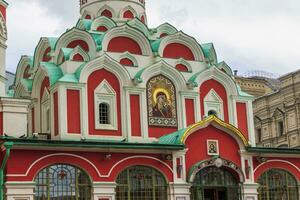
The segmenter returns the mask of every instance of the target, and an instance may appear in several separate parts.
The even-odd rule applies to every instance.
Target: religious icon
[[[219,151],[218,142],[217,140],[208,140],[207,143],[207,151],[208,155],[219,155]]]
[[[175,87],[171,81],[165,77],[161,75],[151,78],[147,85],[148,112],[149,120],[149,125],[158,126],[168,126],[177,127],[177,119]]]

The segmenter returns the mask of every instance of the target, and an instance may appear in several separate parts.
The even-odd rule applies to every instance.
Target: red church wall
[[[209,80],[208,80],[203,83],[202,84],[200,88],[200,97],[201,115],[203,116],[205,115],[204,110],[204,99],[211,89],[215,89],[214,90],[219,96],[222,99],[223,103],[224,117],[224,121],[228,123],[229,122],[228,109],[228,104],[227,93],[223,85],[218,82],[218,81],[211,79]]]
[[[239,103],[239,101],[236,105],[237,109],[237,113],[238,127],[242,132],[247,139],[249,138],[248,131],[247,113],[247,108],[246,103]]]
[[[97,31],[102,32],[106,32],[108,29],[104,26],[98,26],[97,29]]]
[[[285,170],[292,174],[296,178],[300,181],[300,160],[297,158],[273,158],[275,157],[270,158],[266,158],[267,160],[267,162],[262,163],[258,162],[257,156],[253,158],[254,172],[254,178],[256,182],[262,174],[267,171],[271,169],[280,169]]]
[[[174,67],[179,71],[186,72],[188,72],[188,68],[184,65],[182,64],[178,64]]]
[[[104,69],[100,69],[100,70],[94,72],[89,76],[88,81],[88,99],[89,121],[89,133],[92,135],[99,135],[116,136],[120,136],[122,135],[121,130],[122,130],[121,119],[121,111],[120,90],[120,85],[118,79],[115,75],[108,71]],[[117,97],[117,112],[118,126],[118,130],[96,130],[95,127],[95,120],[94,91],[96,88],[104,79],[111,85],[116,93]]]
[[[127,58],[124,58],[120,60],[120,64],[126,66],[134,66],[133,60],[132,62],[131,60]]]
[[[127,19],[133,19],[134,18],[134,14],[130,11],[128,9],[125,13],[124,11],[123,17]]]
[[[112,39],[111,40],[108,45],[107,51],[114,52],[118,52],[122,53],[127,51],[133,54],[135,54],[142,55],[142,51],[138,43],[132,39],[127,37],[116,37]]]
[[[78,61],[81,62],[79,61],[84,61],[84,60],[83,56],[78,53],[73,56],[73,61]]]
[[[171,43],[166,46],[163,52],[163,57],[168,58],[175,58],[173,59],[183,58],[187,60],[195,60],[195,58],[192,51],[191,52],[190,48],[182,44],[176,43]]]
[[[0,11],[4,18],[5,21],[6,19],[6,8],[5,7],[0,5]]]
[[[185,99],[186,116],[186,124],[187,126],[191,125],[195,123],[195,113],[194,100],[192,99]]]
[[[149,137],[156,138],[158,138],[171,133],[178,131],[179,130],[175,127],[171,127],[155,126],[149,126],[148,130],[149,134]]]
[[[241,162],[239,152],[239,146],[235,139],[231,136],[223,131],[220,130],[210,125],[210,126],[199,130],[191,134],[187,139],[185,143],[186,147],[188,150],[186,156],[186,167],[188,173],[192,166],[199,162],[203,160],[207,160],[212,158],[212,156],[207,155],[207,140],[218,140],[219,144],[220,157],[224,159],[229,160],[236,164],[237,166],[241,167]]]
[[[89,47],[87,43],[85,41],[81,40],[75,40],[71,42],[67,45],[67,48],[74,48],[78,46],[80,46],[84,51],[89,52]]]
[[[105,181],[109,182],[116,181],[117,176],[128,167],[140,165],[153,167],[162,173],[168,181],[173,182],[172,163],[163,161],[161,154],[147,154],[147,156],[139,154],[111,153],[110,159],[106,159],[106,153],[92,152],[54,152],[48,151],[16,150],[12,150],[7,166],[7,181],[33,181],[38,172],[48,166],[56,164],[68,164],[76,166],[85,171],[92,179],[92,181]],[[23,157],[25,153],[27,157]]]
[[[53,95],[53,101],[54,111],[53,109],[54,115],[54,134],[56,137],[59,133],[59,126],[58,111],[58,94],[56,91]]]
[[[105,16],[109,18],[112,18],[112,13],[108,10],[107,9],[105,10],[101,13],[101,16]]]
[[[79,134],[81,133],[81,119],[80,115],[81,111],[80,106],[80,91],[78,90],[74,90],[68,89],[67,92],[67,113],[68,129],[68,133]]]
[[[139,137],[141,137],[141,129],[140,108],[140,96],[138,95],[130,95],[130,101],[131,119],[131,128],[132,136]]]

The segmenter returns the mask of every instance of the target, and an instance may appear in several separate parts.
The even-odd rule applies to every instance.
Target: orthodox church
[[[148,27],[144,0],[80,0],[81,16],[76,25],[68,30],[59,37],[42,37],[31,56],[22,56],[19,62],[14,83],[6,95],[5,90],[5,62],[6,42],[8,34],[6,23],[6,9],[8,5],[5,1],[0,0],[0,140],[1,147],[0,167],[0,200],[186,200],[299,200],[300,165],[299,156],[300,150],[292,149],[256,148],[252,108],[253,97],[243,92],[236,83],[231,68],[224,62],[218,61],[213,43],[201,44],[193,37],[177,29],[167,22],[153,28]]]

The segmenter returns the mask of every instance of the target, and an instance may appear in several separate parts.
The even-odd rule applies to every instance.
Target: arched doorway
[[[299,199],[298,194],[298,186],[297,181],[293,175],[286,171],[281,169],[270,169],[262,174],[258,180],[259,187],[258,190],[259,196],[258,194],[258,199],[261,200],[297,200]]]
[[[91,183],[89,178],[87,174],[80,169],[70,165],[60,164],[56,164],[58,165],[53,165],[46,168],[39,172],[35,179],[35,183],[36,185],[35,190],[35,194],[34,199],[37,200],[91,200]]]
[[[167,183],[164,177],[161,173],[154,169],[149,167],[139,166],[134,166],[127,169],[120,173],[117,179],[116,200],[167,200]]]
[[[241,190],[238,177],[225,168],[223,167],[220,168],[213,166],[202,169],[198,172],[195,177],[191,191],[191,200],[241,200]]]

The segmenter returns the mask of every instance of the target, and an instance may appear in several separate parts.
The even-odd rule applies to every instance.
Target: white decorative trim
[[[90,57],[89,56],[80,46],[76,46],[70,54],[70,58],[68,59],[73,60],[74,60],[74,56],[77,54],[81,55],[83,57],[83,61],[86,62],[90,61]]]
[[[49,41],[48,43],[48,38],[42,37],[39,42],[35,50],[34,59],[33,68],[31,72],[31,73],[35,73],[38,69],[40,62],[41,62],[44,55],[44,53],[50,46]]]
[[[158,37],[163,33],[165,33],[169,35],[175,34],[179,31],[176,28],[168,23],[164,23],[157,27],[157,31],[158,35],[156,36]]]
[[[113,28],[117,26],[116,25],[114,21],[109,18],[108,18],[104,16],[99,16],[101,17],[97,17],[92,23],[91,28],[92,31],[97,31],[97,29],[99,26],[103,26],[107,28],[108,30]]]
[[[54,55],[55,61],[55,63],[58,63],[58,56],[61,49],[65,47],[71,42],[79,39],[84,41],[88,44],[89,48],[89,52],[88,53],[91,59],[95,58],[96,56],[96,44],[94,40],[91,35],[87,32],[74,27],[74,28],[71,29],[63,34],[58,40],[56,44]]]
[[[186,66],[186,68],[189,70],[186,72],[192,72],[192,68],[189,62],[187,62],[184,58],[180,58],[177,62],[176,60],[175,67],[180,64]]]
[[[151,159],[159,162],[166,166],[173,174],[173,171],[171,167],[161,160],[154,157],[148,156],[133,156],[125,158],[121,160],[114,164],[108,173],[109,174],[103,175],[102,175],[95,165],[92,162],[85,158],[81,156],[73,154],[65,153],[54,153],[56,154],[52,154],[44,156],[38,159],[30,165],[25,174],[8,174],[5,176],[10,177],[24,177],[28,176],[29,173],[33,166],[39,162],[40,161],[47,158],[55,156],[69,156],[78,158],[85,161],[92,166],[97,173],[98,176],[100,177],[109,178],[112,172],[118,165],[127,160],[138,158],[142,158]],[[89,174],[88,171],[87,174]],[[154,167],[153,165],[152,167]]]
[[[87,10],[84,10],[84,11],[81,16],[81,19],[86,19],[86,16],[89,15],[90,15],[91,19],[89,20],[93,20],[95,17],[93,13]]]
[[[95,121],[95,129],[102,130],[118,130],[117,110],[117,106],[116,93],[109,83],[104,79],[96,88],[94,91],[94,101],[95,117],[94,115]],[[109,113],[108,115],[110,124],[100,124],[99,119],[100,115],[99,110],[99,104],[102,104],[100,103],[105,103],[109,105]]]
[[[102,12],[105,10],[107,10],[111,12],[112,13],[112,17],[114,18],[117,17],[116,14],[115,10],[111,7],[107,5],[105,5],[101,6],[101,7],[97,13],[97,15],[95,16],[100,17]]]
[[[137,17],[137,13],[131,6],[127,6],[121,10],[119,14],[119,18],[122,18],[127,19],[125,18],[123,17],[125,16],[123,16],[126,11],[129,11],[133,14],[134,18]]]
[[[204,53],[203,52],[200,46],[196,40],[192,37],[187,35],[181,31],[175,34],[166,36],[162,39],[158,52],[161,57],[163,57],[164,50],[166,46],[172,43],[178,43],[187,46],[193,53],[193,55],[196,61],[204,61],[205,59]]]
[[[3,32],[3,33],[2,35],[0,31],[0,37],[2,37],[5,41],[7,38],[7,33],[6,22],[4,17],[0,11],[0,28],[2,28]]]
[[[262,166],[267,163],[274,162],[279,162],[286,163],[292,166],[299,172],[300,172],[300,169],[294,164],[290,162],[285,160],[273,159],[271,160],[267,160],[267,161],[260,164],[254,169],[253,173],[255,174],[258,169]],[[285,170],[287,169],[283,168],[281,168]]]
[[[138,63],[137,59],[129,52],[128,51],[124,52],[120,57],[119,59],[121,62],[121,60],[126,58],[132,61],[133,63],[133,67],[138,67],[139,66]]]

